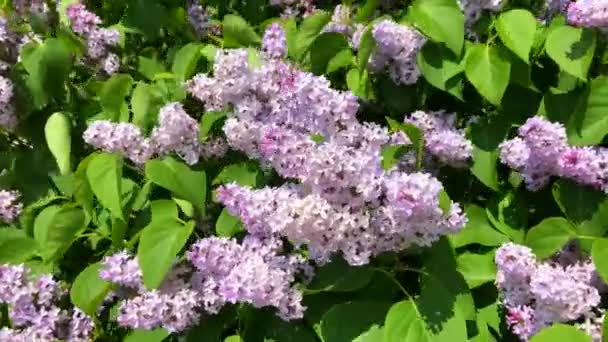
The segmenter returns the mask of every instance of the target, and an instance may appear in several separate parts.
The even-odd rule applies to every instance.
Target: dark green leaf
[[[605,194],[590,187],[578,184],[576,182],[564,179],[561,179],[554,183],[552,190],[554,198],[560,207],[562,211],[571,222],[579,223],[591,219],[598,210],[600,206],[606,199]]]
[[[169,332],[167,330],[160,328],[156,328],[158,329],[150,330],[136,329],[129,333],[124,340],[124,342],[162,342],[165,338],[169,336]]]
[[[203,141],[207,139],[212,131],[216,129],[223,124],[227,116],[226,112],[205,112],[201,118],[200,123],[200,137]]]
[[[471,168],[471,173],[477,177],[481,182],[489,188],[495,191],[499,190],[497,167],[498,156],[498,152],[496,151],[489,152],[481,149],[474,145],[473,156],[473,165]]]
[[[465,212],[468,220],[467,224],[459,233],[449,236],[450,239],[454,247],[457,248],[471,244],[479,244],[485,246],[499,246],[509,241],[509,238],[505,235],[494,229],[488,220],[484,209],[475,205],[470,205],[466,207]]]
[[[72,303],[90,316],[95,316],[98,308],[105,298],[111,287],[110,283],[100,278],[99,273],[102,267],[101,263],[96,263],[88,266],[77,276],[70,290],[70,296]]]
[[[425,322],[417,308],[416,303],[411,300],[406,300],[394,304],[389,311],[386,317],[383,342],[432,342],[431,334],[427,327]]]
[[[244,163],[233,164],[225,166],[219,174],[215,178],[213,181],[213,185],[224,184],[235,182],[242,186],[257,187],[261,186],[263,183],[263,174],[257,163],[251,162],[242,162]]]
[[[234,48],[260,45],[261,40],[252,27],[242,18],[239,16],[230,14],[225,16],[224,15],[223,28],[224,48]]]
[[[494,249],[490,252],[485,254],[475,254],[466,252],[458,256],[457,259],[458,270],[463,276],[468,285],[471,289],[479,286],[485,283],[494,281],[496,276],[496,267],[494,261]]]
[[[75,207],[53,205],[44,209],[36,218],[34,225],[34,238],[38,244],[39,248],[40,254],[45,261],[51,261],[60,257],[70,246],[77,238],[78,233],[82,231],[85,227],[86,222],[83,210]]]
[[[543,259],[551,256],[563,248],[562,247],[572,239],[576,237],[576,233],[573,226],[567,221],[559,216],[545,219],[537,225],[531,228],[526,237],[526,244],[533,250],[537,257]]]
[[[201,54],[201,50],[204,46],[200,43],[189,43],[178,50],[175,56],[172,67],[172,71],[177,77],[178,81],[183,82],[191,78],[195,72],[197,64],[202,55]]]
[[[99,98],[102,108],[116,120],[119,116],[122,108],[125,102],[126,97],[130,94],[133,82],[132,76],[125,74],[114,74],[106,81],[104,83],[99,93]]]
[[[581,28],[577,28],[570,26],[563,26],[550,30],[545,45],[547,53],[563,70],[583,80],[587,80],[587,75],[593,56],[595,50],[596,42],[595,32],[589,29]]]
[[[426,35],[434,41],[443,43],[457,55],[460,55],[464,40],[464,16],[455,0],[416,0],[409,6],[408,16],[409,20]]]
[[[537,21],[533,14],[526,10],[516,9],[502,13],[496,21],[496,28],[499,36],[505,45],[519,57],[524,61],[528,62],[530,52],[534,43],[536,31]]]
[[[324,33],[318,36],[310,46],[311,66],[312,72],[318,75],[325,73],[328,67],[329,62],[339,53],[344,50],[350,50],[348,42],[342,33]]]
[[[348,264],[341,258],[334,258],[331,262],[318,268],[312,281],[307,287],[307,291],[311,291],[315,292],[320,291],[345,292],[358,290],[366,286],[371,280],[374,273],[370,267],[364,266],[352,266]]]
[[[482,44],[474,44],[467,48],[467,52],[465,58],[465,73],[468,79],[482,96],[495,105],[499,105],[508,85],[510,76],[510,61],[498,47]]]
[[[327,12],[321,11],[316,11],[314,14],[309,16],[304,19],[296,35],[294,57],[299,60],[301,60],[309,49],[311,45],[328,22],[330,21],[331,17]]]
[[[350,303],[338,304],[325,313],[321,322],[321,334],[324,342],[350,342],[368,330],[375,324],[382,324],[385,316],[390,307],[390,303],[378,302],[348,302]]]
[[[35,240],[25,234],[25,231],[4,227],[0,229],[0,263],[21,263],[27,260],[31,257],[35,255],[38,247]]]
[[[240,219],[232,215],[224,208],[220,214],[216,222],[216,234],[221,237],[233,237],[237,234],[245,231],[243,224]]]
[[[68,116],[62,112],[57,112],[48,117],[45,127],[45,136],[47,144],[59,168],[60,174],[65,175],[69,174],[71,170],[71,122]]]

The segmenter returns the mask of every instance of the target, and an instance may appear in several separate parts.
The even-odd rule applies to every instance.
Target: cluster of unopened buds
[[[503,142],[500,146],[500,157],[502,162],[521,173],[528,188],[532,190],[537,190],[548,184],[552,176],[556,176],[571,179],[581,184],[592,186],[604,192],[608,192],[608,149],[600,147],[577,147],[568,145],[566,130],[561,123],[553,123],[542,117],[532,117],[518,129],[519,137]]]
[[[397,251],[413,244],[427,246],[446,233],[457,232],[467,222],[459,206],[452,202],[448,208],[440,208],[439,198],[443,188],[440,182],[429,174],[421,172],[406,173],[396,169],[384,170],[381,165],[383,148],[392,144],[408,145],[411,141],[402,133],[389,133],[387,129],[375,124],[358,122],[355,117],[358,110],[357,98],[350,93],[330,88],[328,80],[299,70],[279,57],[286,55],[285,39],[277,24],[264,35],[264,56],[262,66],[256,69],[249,68],[247,49],[219,51],[214,64],[213,77],[197,74],[187,85],[188,91],[211,111],[232,107],[234,112],[223,127],[230,147],[273,167],[281,176],[300,182],[279,187],[256,189],[230,184],[218,188],[217,197],[231,213],[242,220],[250,234],[272,237],[285,237],[297,245],[306,245],[311,258],[320,263],[327,262],[335,253],[341,253],[348,262],[354,265],[367,264],[372,256],[388,251]],[[452,162],[445,151],[430,139],[426,148],[436,153],[439,159]],[[437,122],[423,133],[430,136],[449,126],[443,119],[435,118]],[[455,157],[461,162],[469,157],[465,146],[463,156]]]
[[[216,314],[224,305],[246,303],[258,308],[269,307],[275,308],[279,316],[285,320],[302,318],[305,308],[302,304],[302,294],[295,286],[300,274],[304,276],[303,281],[311,277],[311,268],[298,256],[281,255],[282,249],[282,241],[275,239],[266,239],[250,235],[240,243],[233,239],[211,237],[200,240],[191,246],[186,255],[187,262],[175,265],[159,288],[151,290],[145,288],[137,259],[124,252],[104,258],[100,272],[100,277],[118,287],[106,300],[106,304],[120,300],[117,321],[119,325],[130,328],[151,330],[161,326],[171,332],[181,332],[197,324],[204,315]]]
[[[118,55],[110,51],[110,48],[118,46],[120,38],[120,34],[117,30],[98,27],[103,22],[95,13],[88,11],[84,5],[79,3],[68,5],[66,12],[71,24],[72,30],[77,34],[86,39],[87,43],[87,56],[93,60],[101,63],[103,70],[108,74],[113,74],[117,72],[120,66],[120,61]]]
[[[601,301],[600,292],[605,286],[598,276],[592,261],[568,258],[557,258],[557,260],[539,261],[529,247],[508,243],[502,246],[497,250],[495,260],[498,270],[496,280],[497,285],[501,293],[501,300],[506,312],[506,319],[511,331],[523,341],[527,341],[542,329],[555,323],[584,322],[574,324],[580,329],[585,331],[597,342],[601,341],[603,317],[604,312],[598,307]]]
[[[145,137],[141,130],[136,125],[129,123],[116,123],[105,120],[95,121],[89,125],[83,136],[85,142],[94,147],[108,153],[119,153],[136,164],[141,165],[153,157],[160,157],[175,153],[190,165],[196,164],[201,156],[206,159],[221,157],[227,152],[227,147],[222,138],[212,138],[203,143],[199,142],[199,127],[197,122],[185,112],[181,104],[177,103],[169,103],[160,109],[158,126],[153,129],[150,137]]]

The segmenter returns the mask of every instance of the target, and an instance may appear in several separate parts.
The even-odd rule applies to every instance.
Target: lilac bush
[[[608,289],[607,237],[608,144],[605,5],[604,1],[542,0],[376,0],[164,1],[16,0],[0,2],[0,323],[0,341],[312,341],[555,341],[603,341]]]

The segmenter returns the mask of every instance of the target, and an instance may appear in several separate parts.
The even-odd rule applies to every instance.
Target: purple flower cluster
[[[47,19],[48,14],[49,10],[45,1],[43,0],[13,0],[12,3],[15,10],[17,14],[23,18],[27,17],[28,14],[32,14],[37,16],[43,19]]]
[[[590,317],[594,315],[601,298],[595,281],[596,277],[595,267],[591,261],[576,262],[571,264],[560,264],[552,261],[542,262],[538,261],[532,251],[527,247],[510,243],[506,243],[497,250],[495,260],[498,270],[496,280],[497,285],[501,293],[502,303],[506,310],[506,320],[511,329],[521,340],[526,341],[543,328],[559,322],[571,322],[583,317]]]
[[[11,223],[15,221],[20,215],[23,208],[23,204],[19,200],[21,195],[18,191],[14,191],[0,190],[0,220],[6,223]]]
[[[181,332],[197,323],[203,313],[216,314],[225,304],[247,303],[259,308],[264,307],[273,307],[278,309],[279,316],[286,320],[303,318],[302,294],[293,285],[299,272],[310,272],[309,268],[299,257],[279,255],[282,248],[280,240],[263,239],[253,236],[249,236],[240,244],[233,239],[211,237],[200,240],[193,245],[187,253],[188,265],[176,265],[158,290],[147,290],[143,285],[142,275],[136,259],[123,252],[105,258],[100,273],[101,278],[120,286],[119,290],[112,295],[121,299],[117,321],[121,326],[149,330],[162,327],[172,332]]]
[[[390,77],[395,83],[408,85],[416,83],[421,74],[417,66],[416,57],[418,52],[426,42],[426,38],[416,30],[414,28],[396,23],[388,20],[384,20],[375,24],[372,29],[372,34],[376,42],[376,49],[370,58],[369,67],[374,72],[379,72],[387,68]]]
[[[92,319],[87,315],[76,308],[63,309],[60,305],[63,301],[66,293],[50,275],[42,276],[36,279],[31,279],[29,272],[23,265],[0,265],[0,303],[8,305],[8,312],[13,328],[1,328],[0,333],[0,341],[49,341],[62,340],[70,342],[84,342],[90,340],[93,327]]]
[[[391,144],[411,144],[404,134],[390,135],[387,129],[375,124],[357,122],[358,101],[350,92],[342,92],[331,89],[327,79],[297,70],[291,65],[277,59],[265,59],[262,66],[254,70],[248,68],[247,50],[219,51],[214,67],[214,76],[198,75],[188,83],[188,90],[211,110],[233,107],[233,116],[226,121],[224,131],[231,147],[272,166],[282,177],[298,180],[302,184],[256,190],[231,184],[218,188],[218,198],[232,214],[241,218],[250,233],[267,236],[284,236],[298,245],[306,245],[313,259],[325,263],[334,253],[342,253],[351,264],[367,264],[371,257],[383,252],[399,250],[412,244],[428,245],[445,233],[454,232],[463,226],[465,219],[456,203],[447,214],[439,206],[439,195],[442,190],[441,183],[427,174],[405,174],[394,169],[387,172],[381,168],[382,149]],[[320,136],[323,142],[313,141],[312,134]]]
[[[466,138],[463,130],[460,130],[455,127],[456,114],[449,114],[442,111],[430,112],[416,111],[407,116],[404,122],[412,124],[420,129],[423,133],[427,152],[443,164],[458,168],[466,167],[472,158],[473,146],[471,141]]]
[[[352,28],[350,21],[351,21],[351,9],[349,6],[340,4],[335,7],[330,22],[324,27],[323,32],[330,32],[341,33],[348,37],[350,36]]]
[[[316,11],[316,8],[314,4],[315,0],[270,0],[270,5],[275,6],[281,7],[283,10],[281,17],[304,17],[310,15]]]
[[[67,15],[71,23],[72,30],[77,34],[81,36],[87,40],[87,51],[88,57],[95,61],[100,61],[104,69],[107,74],[112,74],[118,71],[120,64],[119,59],[117,55],[109,51],[109,48],[114,47],[118,45],[120,36],[117,30],[102,28],[98,26],[103,22],[95,13],[88,11],[84,5],[79,3],[75,3],[68,6],[66,10]]]
[[[570,24],[576,26],[605,29],[608,28],[608,1],[604,0],[579,0],[575,2],[571,2],[567,7],[567,19]]]
[[[204,37],[208,35],[213,25],[211,21],[211,16],[206,8],[199,4],[197,0],[188,0],[188,9],[187,7],[188,20],[190,24],[193,28],[196,33],[199,37]]]
[[[266,30],[263,37],[262,44],[262,50],[265,56],[270,59],[279,59],[287,57],[287,44],[286,37],[285,33],[281,27],[279,23],[272,23]]]
[[[201,156],[205,158],[214,158],[223,156],[227,149],[223,139],[217,138],[201,144],[199,140],[199,128],[197,122],[185,112],[181,104],[177,103],[169,103],[160,109],[159,118],[159,125],[154,128],[150,138],[145,137],[138,127],[129,123],[115,123],[105,120],[96,121],[89,125],[83,136],[84,141],[91,146],[109,153],[118,153],[140,165],[155,156],[164,156],[174,152],[191,165],[196,164]]]
[[[521,173],[529,189],[537,190],[545,186],[553,175],[571,179],[579,183],[593,186],[608,193],[608,149],[597,147],[576,147],[568,145],[566,131],[562,124],[550,122],[540,117],[534,117],[527,120],[525,124],[518,129],[519,137],[503,142],[500,146],[500,153],[501,161],[505,164]]]
[[[17,127],[18,123],[18,119],[15,112],[15,108],[13,102],[13,85],[11,81],[7,78],[0,76],[0,127],[12,133]]]

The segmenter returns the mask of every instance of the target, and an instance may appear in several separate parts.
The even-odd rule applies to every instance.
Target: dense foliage
[[[429,341],[603,341],[608,274],[608,108],[608,1],[601,0],[130,0],[0,0],[0,222],[0,341],[271,341],[322,342]]]

